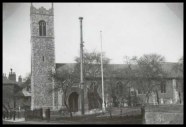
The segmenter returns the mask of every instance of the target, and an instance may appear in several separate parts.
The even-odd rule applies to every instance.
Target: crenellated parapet
[[[30,10],[30,14],[35,14],[44,15],[48,15],[53,16],[54,15],[53,11],[53,7],[47,10],[46,8],[42,7],[38,8],[38,9],[32,5],[31,4]]]
[[[47,9],[43,7],[37,8],[32,5],[34,4],[31,4],[30,11],[31,31],[31,36],[34,37],[38,37],[43,38],[43,36],[40,36],[39,33],[39,22],[42,21],[46,22],[46,36],[44,37],[52,37],[53,39],[54,35],[54,22],[53,5],[53,3],[51,8],[47,10]]]

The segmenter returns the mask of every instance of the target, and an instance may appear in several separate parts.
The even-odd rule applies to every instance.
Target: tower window
[[[44,55],[42,58],[44,62]]]
[[[46,22],[42,20],[39,22],[39,36],[46,36]]]

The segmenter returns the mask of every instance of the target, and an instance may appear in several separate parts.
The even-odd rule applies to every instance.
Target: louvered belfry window
[[[39,36],[46,36],[46,22],[42,20],[39,22]]]

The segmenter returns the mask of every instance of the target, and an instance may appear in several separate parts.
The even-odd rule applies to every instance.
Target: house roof
[[[22,89],[22,91],[23,95],[27,97],[32,95],[31,94],[31,93],[27,91],[24,89]]]
[[[17,82],[10,80],[5,76],[3,76],[3,84],[17,84]]]
[[[5,76],[3,76],[3,86],[9,85],[14,86],[15,86],[17,93],[16,91],[16,96],[22,97],[25,96],[30,96],[30,93],[24,91],[23,88],[26,86],[22,84],[21,84],[18,82],[10,80]]]

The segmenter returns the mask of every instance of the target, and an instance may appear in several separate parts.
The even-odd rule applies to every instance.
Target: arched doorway
[[[69,104],[69,108],[70,108],[72,112],[77,112],[78,110],[78,94],[76,92],[72,92],[69,96],[69,100],[68,98]]]

